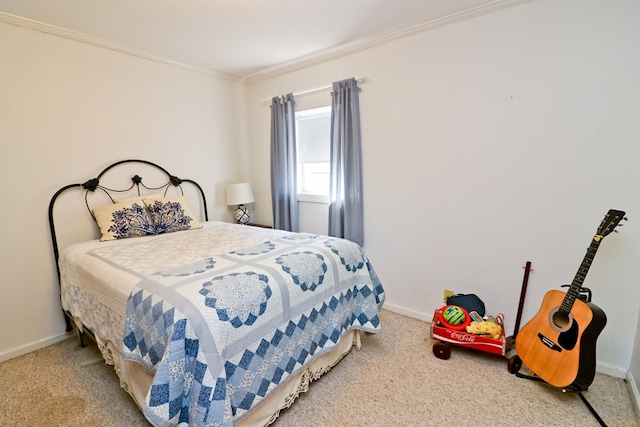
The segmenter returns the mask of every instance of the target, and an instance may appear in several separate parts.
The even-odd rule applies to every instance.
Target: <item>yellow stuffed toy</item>
[[[466,328],[466,332],[479,335],[488,335],[493,339],[497,339],[500,337],[502,330],[500,326],[496,323],[492,321],[475,322],[475,321],[469,324]]]

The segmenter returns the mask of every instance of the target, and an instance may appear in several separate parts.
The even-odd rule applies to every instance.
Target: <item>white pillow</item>
[[[156,234],[156,228],[145,204],[140,200],[131,200],[127,201],[121,201],[92,209],[101,233],[101,241],[120,239],[132,237],[137,237]]]
[[[176,196],[178,197],[143,198],[143,201],[147,208],[152,222],[155,228],[155,234],[160,234],[192,229],[202,228],[202,224],[197,220],[185,196]]]

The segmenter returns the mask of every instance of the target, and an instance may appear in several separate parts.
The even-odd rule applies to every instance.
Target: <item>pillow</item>
[[[192,229],[202,228],[202,225],[199,223],[189,205],[185,196],[178,196],[177,197],[161,198],[144,198],[143,201],[149,211],[151,219],[154,225],[156,234],[166,233]]]
[[[93,213],[101,233],[101,241],[120,239],[132,237],[136,237],[156,234],[154,225],[146,207],[142,201],[130,200],[128,201],[121,201],[93,209]]]

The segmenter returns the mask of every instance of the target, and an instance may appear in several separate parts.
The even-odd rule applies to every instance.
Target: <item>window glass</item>
[[[296,112],[296,119],[298,162],[298,191],[302,194],[309,194],[328,195],[330,183],[329,177],[330,169],[330,141],[331,107],[323,107],[315,109]]]

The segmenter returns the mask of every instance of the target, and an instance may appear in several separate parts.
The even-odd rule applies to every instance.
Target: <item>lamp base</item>
[[[250,221],[250,213],[247,208],[243,205],[241,204],[234,210],[233,215],[238,224],[242,224],[245,225],[249,223]]]

